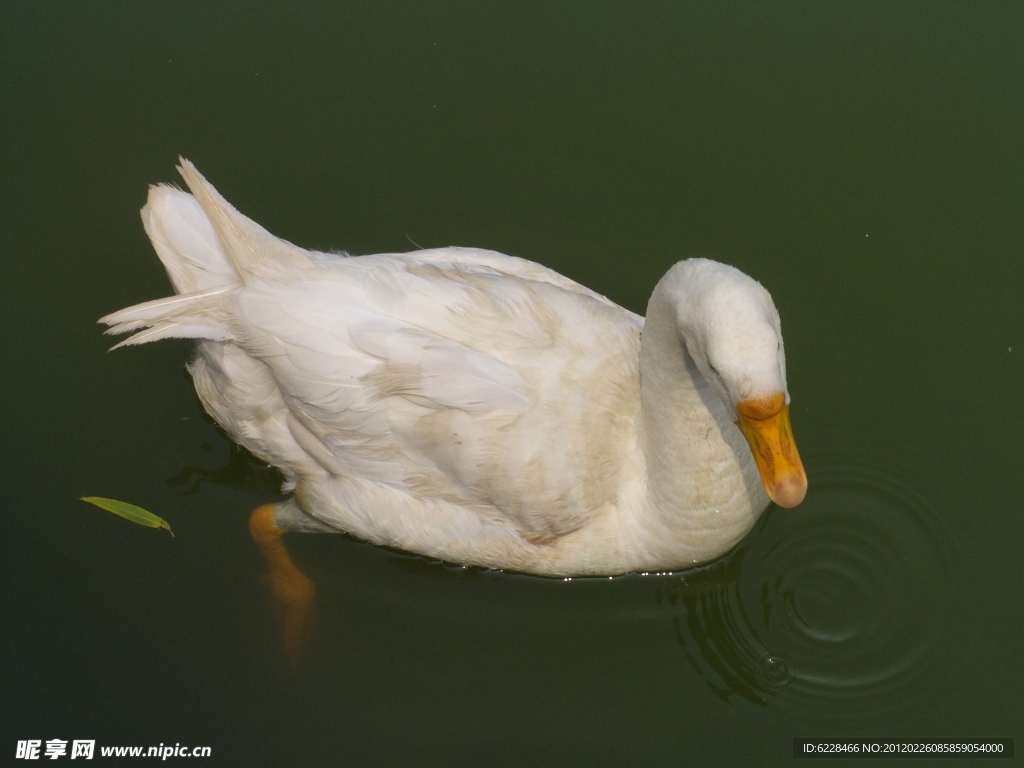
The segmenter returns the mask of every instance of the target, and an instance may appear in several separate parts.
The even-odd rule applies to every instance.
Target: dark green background
[[[788,765],[794,736],[1022,736],[1024,667],[1022,432],[1024,232],[1024,5],[980,2],[471,4],[0,3],[2,198],[2,624],[0,754],[13,759],[16,739],[93,738],[100,744],[205,744],[222,765]],[[205,420],[183,369],[190,344],[172,341],[107,355],[96,317],[170,291],[137,217],[149,183],[173,180],[177,154],[187,155],[233,204],[276,234],[307,247],[369,253],[456,244],[485,247],[543,262],[642,314],[655,281],[675,260],[699,254],[735,264],[766,284],[783,314],[795,429],[812,484],[807,504],[793,513],[772,510],[738,552],[698,578],[640,576],[570,583],[450,568],[339,537],[291,537],[296,559],[319,585],[317,632],[301,670],[289,673],[245,519],[253,505],[276,498],[274,480]],[[757,614],[768,604],[764,590],[809,566],[827,575],[832,551],[851,562],[840,594],[817,604],[887,639],[870,661],[894,666],[932,638],[911,673],[890,673],[879,685],[841,685],[858,660],[811,685],[761,686],[729,619],[740,591]],[[108,495],[140,504],[169,520],[178,537],[137,527],[76,501],[79,495]],[[812,669],[840,645],[786,645],[769,646],[793,670]],[[924,563],[906,576],[897,563]]]

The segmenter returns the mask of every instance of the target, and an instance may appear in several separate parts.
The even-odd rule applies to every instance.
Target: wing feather
[[[311,254],[311,267],[290,285],[266,284],[255,278],[224,299],[233,343],[269,367],[290,413],[288,424],[295,441],[328,472],[409,497],[411,505],[432,500],[471,509],[539,537],[562,535],[580,526],[608,500],[624,446],[608,444],[602,424],[633,417],[621,404],[631,400],[640,322],[602,297],[544,279],[543,269],[533,264],[533,274],[502,272],[497,254],[475,262],[458,248],[440,254],[348,258]],[[635,361],[627,366],[606,363],[623,359]],[[604,380],[618,370],[623,380]]]

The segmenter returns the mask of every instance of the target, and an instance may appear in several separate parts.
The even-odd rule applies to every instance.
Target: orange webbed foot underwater
[[[267,504],[256,508],[250,515],[249,526],[252,537],[262,553],[269,567],[268,577],[275,602],[284,611],[285,649],[292,667],[297,666],[312,630],[312,609],[315,593],[315,587],[312,581],[299,570],[292,560],[282,540],[285,530],[274,522],[274,505]]]

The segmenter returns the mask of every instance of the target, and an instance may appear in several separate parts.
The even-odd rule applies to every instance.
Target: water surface
[[[793,736],[1023,736],[1022,397],[1024,249],[1024,51],[1019,3],[843,3],[483,6],[380,4],[8,4],[0,10],[3,151],[3,520],[3,751],[20,739],[95,738],[100,744],[210,744],[216,764],[583,765],[789,764]],[[253,506],[277,498],[276,480],[206,420],[183,370],[191,345],[172,341],[107,355],[96,317],[169,291],[137,217],[149,183],[171,181],[178,152],[190,157],[232,203],[276,234],[304,246],[367,253],[456,244],[491,248],[543,262],[642,314],[655,281],[675,260],[700,254],[737,265],[771,290],[783,318],[794,426],[811,482],[807,503],[792,512],[773,508],[733,553],[695,572],[564,582],[447,566],[340,537],[292,537],[294,557],[319,586],[316,630],[303,666],[291,673],[245,520]],[[137,527],[75,501],[82,494],[121,497],[168,518],[177,537]]]

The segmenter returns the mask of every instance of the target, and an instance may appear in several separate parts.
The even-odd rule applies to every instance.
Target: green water
[[[603,4],[497,5],[7,3],[0,6],[2,105],[3,464],[1,754],[12,760],[17,739],[95,739],[98,745],[209,744],[215,765],[789,765],[793,736],[1024,737],[1022,406],[1024,343],[1024,7],[1015,3]],[[186,154],[237,207],[278,235],[308,247],[370,253],[455,244],[485,247],[537,260],[642,313],[654,282],[677,259],[700,254],[737,265],[770,289],[783,317],[794,428],[812,485],[806,504],[793,511],[772,509],[735,552],[697,573],[565,582],[454,568],[340,537],[291,536],[294,558],[319,586],[316,630],[302,667],[291,673],[245,519],[254,505],[277,498],[276,480],[206,420],[183,370],[191,345],[174,341],[108,354],[96,317],[170,291],[137,217],[149,183],[173,180],[177,153]],[[177,537],[135,526],[75,500],[82,495],[116,496],[167,518]]]

